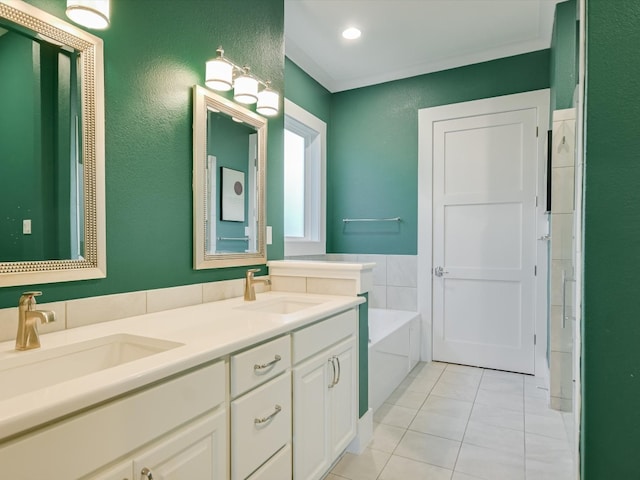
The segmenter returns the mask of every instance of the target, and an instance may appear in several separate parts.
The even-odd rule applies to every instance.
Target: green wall
[[[314,115],[326,123],[330,124],[332,94],[293,62],[289,58],[285,58],[285,84],[286,98]]]
[[[337,253],[417,254],[417,233],[418,109],[540,89],[549,88],[549,49],[531,53],[334,94],[328,135],[327,182],[327,252]],[[354,218],[402,217],[402,223],[358,224],[343,225],[342,218]]]
[[[570,0],[558,4],[556,8],[550,52],[550,73],[551,99],[550,112],[560,109],[570,108],[574,106],[573,96],[577,81],[577,50],[578,23],[576,19],[577,11],[577,0]]]
[[[191,0],[169,1],[145,0],[112,0],[112,25],[105,31],[93,33],[104,39],[105,66],[106,136],[106,203],[107,279],[44,285],[37,288],[44,291],[43,302],[236,278],[240,278],[246,268],[238,268],[194,271],[192,267],[192,198],[191,189],[192,155],[192,86],[202,84],[206,60],[215,56],[215,48],[222,44],[227,55],[237,63],[250,65],[255,74],[266,80],[270,79],[275,89],[282,92],[284,87],[284,0]],[[283,257],[283,200],[282,195],[283,115],[268,120],[267,201],[267,223],[273,226],[273,244],[268,247],[269,259],[278,259]],[[34,5],[61,18],[66,18],[64,0],[28,0]],[[0,288],[0,308],[14,306],[21,292],[29,290],[29,286]]]
[[[611,0],[587,0],[586,113],[586,149],[584,191],[584,266],[583,319],[582,476],[582,480],[635,479],[640,477],[637,457],[640,427],[640,352],[637,345],[640,334],[640,302],[638,298],[638,274],[640,263],[640,136],[637,129],[640,116],[640,59],[637,52],[640,41],[640,3],[636,0],[616,0],[614,9]]]

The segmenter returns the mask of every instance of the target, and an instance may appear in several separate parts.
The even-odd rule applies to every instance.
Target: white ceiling
[[[287,56],[331,92],[336,92],[547,48],[550,46],[555,4],[564,0],[285,0],[285,47]],[[362,38],[350,42],[341,38],[341,32],[349,26],[355,26],[362,30]]]

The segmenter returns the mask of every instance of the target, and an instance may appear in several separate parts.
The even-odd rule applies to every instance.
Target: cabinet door
[[[131,460],[128,460],[116,466],[92,475],[85,478],[95,480],[134,480],[133,471],[133,464]]]
[[[331,399],[331,461],[336,459],[355,437],[356,433],[357,411],[357,365],[356,361],[357,347],[355,337],[351,338],[341,343],[332,349],[332,357],[337,366],[337,383],[330,389]]]
[[[293,478],[303,480],[314,480],[322,477],[331,464],[329,438],[329,388],[333,380],[333,372],[328,362],[330,357],[329,352],[325,351],[302,363],[294,369],[293,392],[294,403],[293,420],[294,456],[293,467]]]
[[[226,409],[220,408],[213,413],[194,423],[184,430],[169,436],[134,459],[134,480],[144,478],[141,473],[147,469],[150,478],[165,480],[182,480],[187,479],[210,480],[226,480],[228,476],[227,437],[227,420]]]

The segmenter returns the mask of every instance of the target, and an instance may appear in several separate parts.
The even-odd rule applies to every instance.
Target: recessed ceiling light
[[[342,33],[343,38],[350,40],[353,40],[358,38],[361,36],[361,32],[358,28],[352,27],[350,27],[345,30]]]

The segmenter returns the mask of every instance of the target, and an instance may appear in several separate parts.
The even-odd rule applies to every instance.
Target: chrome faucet
[[[267,285],[271,283],[269,279],[255,279],[253,275],[261,270],[259,269],[248,269],[246,273],[246,278],[244,294],[244,301],[256,301],[256,295],[255,291],[254,284],[261,283]]]
[[[27,350],[39,348],[40,344],[37,326],[37,319],[43,324],[55,321],[55,315],[54,311],[35,310],[36,301],[34,297],[40,296],[43,292],[34,291],[32,292],[25,292],[20,298],[18,308],[18,328],[16,340],[16,350]]]

